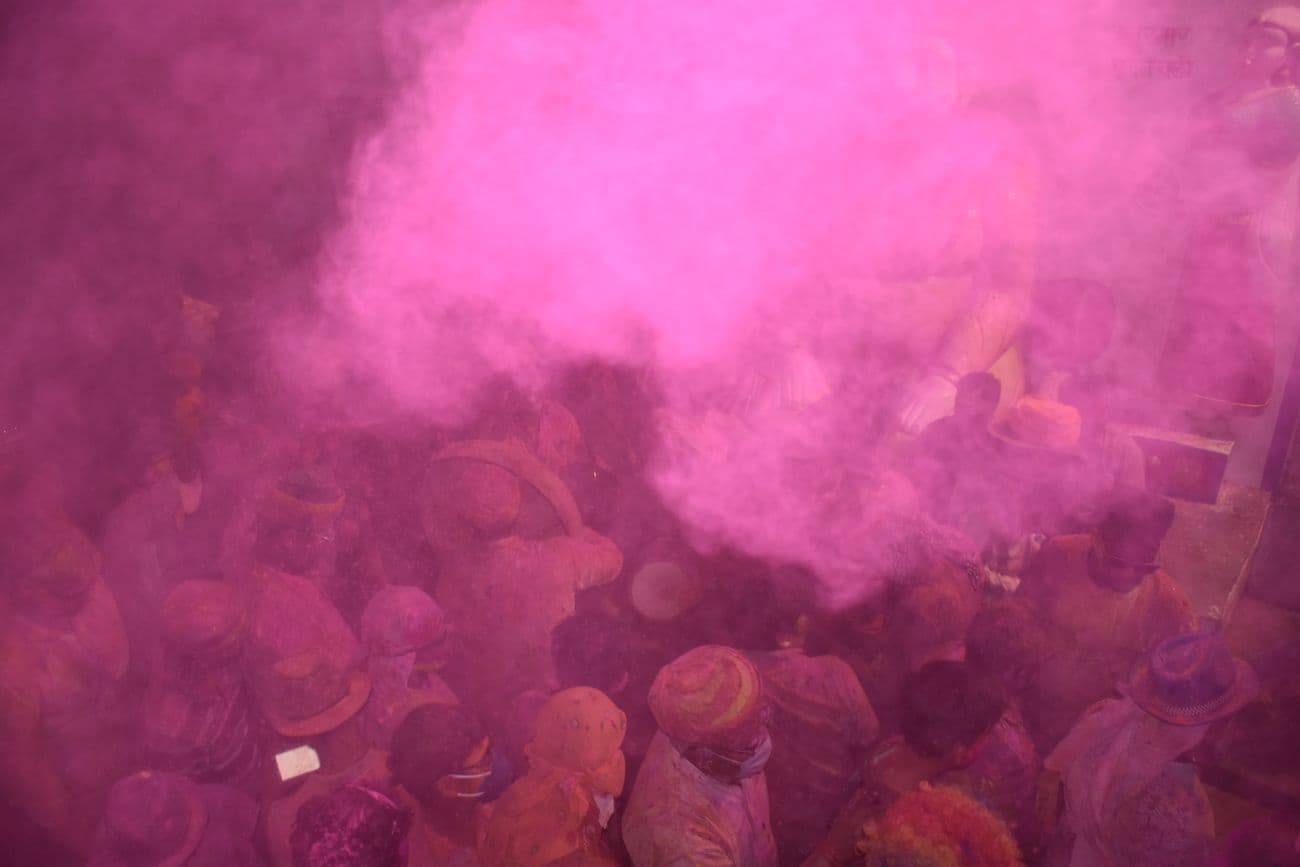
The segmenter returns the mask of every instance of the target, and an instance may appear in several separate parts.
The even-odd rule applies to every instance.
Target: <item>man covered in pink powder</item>
[[[439,453],[428,478],[426,528],[439,555],[439,573],[433,594],[455,627],[463,670],[447,672],[466,680],[488,719],[506,719],[510,702],[529,689],[554,687],[556,680],[551,643],[552,629],[575,612],[577,591],[611,582],[622,569],[622,555],[612,541],[583,526],[576,505],[564,483],[520,443],[479,440],[452,444]],[[551,506],[566,533],[544,538],[525,538],[516,526],[527,483],[529,495],[538,495]]]
[[[1055,743],[1089,705],[1106,697],[1136,661],[1165,638],[1194,631],[1199,621],[1180,585],[1157,564],[1160,546],[1174,519],[1174,505],[1161,497],[1142,492],[1114,504],[1094,533],[1058,536],[1047,541],[1027,571],[1020,590],[1049,628],[1051,647],[1040,673],[1042,728],[1048,743]]]

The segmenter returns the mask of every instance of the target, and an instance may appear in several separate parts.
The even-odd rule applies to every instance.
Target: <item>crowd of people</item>
[[[1096,283],[1056,288],[1053,326],[1025,324],[1033,290],[1035,160],[1011,146],[968,180],[863,297],[933,328],[932,340],[902,340],[923,330],[863,315],[866,350],[908,359],[830,382],[809,348],[762,339],[771,363],[722,400],[701,387],[700,419],[665,401],[654,372],[597,360],[568,366],[535,392],[503,380],[453,424],[394,417],[367,424],[298,406],[218,331],[222,299],[188,286],[158,321],[130,376],[103,370],[103,386],[46,424],[0,426],[0,858],[24,865],[116,867],[512,867],[866,865],[873,867],[1256,867],[1300,863],[1295,802],[1264,795],[1223,769],[1294,775],[1294,693],[1284,664],[1265,671],[1233,655],[1219,613],[1196,610],[1161,558],[1176,506],[1147,488],[1142,450],[1106,417],[1096,384],[1079,375],[1111,333],[1086,317],[1113,318],[1113,299]],[[844,441],[804,458],[791,499],[809,505],[795,532],[832,519],[817,562],[755,554],[761,547],[710,537],[668,501],[654,460],[673,448],[696,449],[691,467],[705,467],[739,431],[751,450],[769,425],[791,428],[811,417]],[[1264,55],[1300,40],[1295,11],[1255,22]],[[104,421],[94,443],[49,435],[76,412]],[[997,370],[1019,343],[1025,369],[1014,393]],[[972,285],[980,300],[946,319]]]
[[[540,867],[544,865],[1167,865],[1293,863],[1259,860],[1260,841],[1295,841],[1285,814],[1264,818],[1225,841],[1193,759],[1207,737],[1261,692],[1258,675],[1228,651],[1215,621],[1199,618],[1159,557],[1174,505],[1115,474],[1048,509],[1015,507],[991,522],[989,482],[1033,463],[1038,479],[1062,485],[1116,450],[1078,447],[1077,411],[1043,398],[1024,398],[995,423],[998,381],[978,372],[959,382],[956,413],[929,426],[882,479],[838,479],[836,487],[891,493],[897,527],[934,529],[905,572],[871,575],[855,603],[828,605],[813,570],[724,549],[697,551],[632,457],[646,450],[653,398],[630,372],[593,364],[547,395],[496,400],[456,430],[269,429],[226,411],[195,361],[173,383],[163,443],[134,490],[95,521],[63,464],[31,436],[4,442],[3,802],[11,850],[23,864]],[[172,350],[198,360],[211,339],[182,328]],[[179,321],[201,322],[205,303],[186,297]],[[1002,489],[1005,499],[1040,497],[1038,486]]]

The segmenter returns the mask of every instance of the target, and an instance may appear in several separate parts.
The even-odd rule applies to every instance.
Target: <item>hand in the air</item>
[[[955,406],[956,386],[946,378],[937,374],[931,374],[915,384],[905,400],[899,418],[902,428],[908,433],[917,434],[934,421],[952,414]]]

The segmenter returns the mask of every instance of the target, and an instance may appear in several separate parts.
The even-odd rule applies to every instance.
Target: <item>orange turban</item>
[[[626,734],[627,716],[601,691],[588,687],[575,687],[558,692],[549,698],[539,711],[534,726],[534,738],[525,749],[535,770],[555,769],[576,774],[593,789],[616,796],[622,792],[625,780],[625,760],[620,748]]]
[[[690,744],[706,744],[750,728],[761,705],[762,687],[757,670],[740,652],[728,647],[708,645],[690,650],[660,670],[652,685],[649,696],[650,709],[661,730],[674,739]]]

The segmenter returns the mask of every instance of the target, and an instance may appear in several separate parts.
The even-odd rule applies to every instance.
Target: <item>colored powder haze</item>
[[[1181,136],[1188,94],[1166,85],[1166,103],[1138,104],[1116,63],[1144,39],[1132,4],[1043,12],[1037,4],[996,4],[932,11],[921,5],[818,0],[708,3],[531,3],[496,0],[434,18],[394,19],[390,36],[419,59],[383,130],[366,144],[353,165],[346,226],[331,240],[320,289],[339,318],[308,347],[315,358],[342,362],[324,378],[361,375],[387,405],[453,420],[494,372],[538,390],[562,365],[591,357],[653,367],[667,400],[657,419],[663,444],[653,466],[659,492],[698,532],[696,544],[730,543],[755,554],[812,564],[838,600],[861,595],[869,562],[883,563],[907,533],[885,517],[906,510],[875,471],[889,460],[887,429],[926,372],[927,351],[966,299],[928,295],[926,281],[961,230],[960,208],[1021,182],[1021,197],[1062,192],[1060,179],[1072,170],[1133,186],[1158,175]],[[1077,257],[1117,215],[1098,201],[1086,201],[1059,227],[1039,213],[1021,241],[1032,248]],[[855,483],[866,490],[866,503],[826,493]]]
[[[219,289],[226,319],[260,324],[244,338],[251,357],[274,362],[253,373],[263,408],[356,421],[406,417],[456,424],[502,373],[536,394],[567,366],[594,358],[648,369],[665,405],[657,412],[653,481],[704,546],[731,543],[751,553],[814,565],[837,600],[858,596],[871,585],[868,567],[907,537],[889,518],[907,509],[879,468],[891,462],[892,429],[929,372],[933,347],[968,302],[931,285],[955,261],[985,284],[1089,276],[1114,285],[1120,331],[1103,315],[1095,335],[1121,399],[1152,392],[1141,376],[1164,337],[1150,305],[1164,302],[1184,227],[1149,215],[1172,213],[1170,187],[1197,103],[1230,78],[1227,46],[1251,12],[1222,3],[942,4],[794,0],[694,3],[521,2],[345,4],[186,4],[162,13],[145,3],[104,1],[22,5],[5,23],[6,113],[31,120],[9,134],[7,261],[21,262],[12,279],[29,290],[5,332],[13,346],[64,348],[8,359],[2,385],[52,430],[75,431],[118,396],[83,388],[107,362],[146,369],[130,349],[169,293],[187,285]],[[1014,187],[1040,206],[1021,222],[1036,273],[1009,278],[972,250],[962,215]],[[56,369],[65,355],[80,373],[25,394],[34,356]],[[996,301],[1029,315],[1027,299],[1012,292]]]

